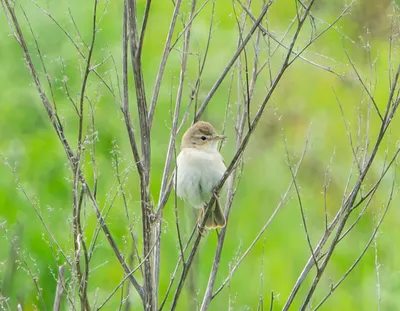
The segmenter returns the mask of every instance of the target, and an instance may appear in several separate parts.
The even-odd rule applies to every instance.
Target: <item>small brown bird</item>
[[[217,135],[213,126],[209,122],[199,121],[187,130],[183,136],[181,146],[181,151],[177,158],[177,195],[190,203],[194,208],[199,209],[198,216],[198,225],[200,226],[203,220],[206,206],[213,194],[213,190],[218,184],[226,170],[226,168],[222,157],[218,150],[218,142],[227,138],[221,135]],[[205,226],[208,230],[226,226],[226,220],[218,199],[217,197],[212,211],[206,221]]]

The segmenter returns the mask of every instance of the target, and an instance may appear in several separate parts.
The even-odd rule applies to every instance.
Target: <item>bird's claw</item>
[[[197,225],[197,229],[199,233],[202,237],[206,236],[207,232],[207,229],[199,223]]]
[[[220,199],[219,198],[219,193],[218,195],[217,191],[213,191],[213,195],[216,200]]]

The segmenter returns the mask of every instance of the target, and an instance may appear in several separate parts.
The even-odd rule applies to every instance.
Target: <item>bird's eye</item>
[[[201,138],[204,142],[206,140],[206,136],[201,136]]]

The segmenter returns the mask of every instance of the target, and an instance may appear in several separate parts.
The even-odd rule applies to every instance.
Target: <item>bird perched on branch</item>
[[[215,203],[205,222],[205,227],[208,229],[223,228],[226,224],[226,220],[217,196],[214,192],[214,188],[217,186],[226,170],[223,158],[218,150],[218,142],[227,138],[221,135],[217,135],[213,126],[209,122],[199,121],[189,128],[182,137],[181,150],[177,158],[177,176],[176,191],[178,196],[191,204],[194,208],[198,209],[198,224],[200,231],[207,205],[213,195],[215,195]]]

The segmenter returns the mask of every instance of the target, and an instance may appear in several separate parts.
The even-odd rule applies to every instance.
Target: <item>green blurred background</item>
[[[291,180],[284,143],[286,138],[291,163],[298,162],[309,130],[309,148],[301,168],[298,179],[312,244],[316,245],[325,228],[323,184],[330,179],[327,197],[328,219],[332,219],[339,207],[352,165],[352,154],[335,92],[340,101],[354,141],[360,126],[360,141],[365,141],[368,100],[346,57],[346,50],[372,91],[382,112],[388,99],[390,65],[396,70],[399,60],[399,14],[390,0],[357,0],[348,13],[305,52],[303,56],[338,73],[342,78],[299,59],[288,69],[275,92],[244,155],[244,169],[230,217],[226,240],[215,288],[229,275],[230,268],[253,240],[279,203]],[[62,147],[49,121],[24,61],[20,48],[11,34],[4,12],[0,10],[0,151],[2,158],[0,169],[0,283],[2,309],[15,310],[18,302],[27,310],[42,309],[32,277],[37,278],[47,309],[51,309],[55,293],[57,268],[66,260],[56,251],[33,206],[37,208],[44,221],[66,254],[72,258],[73,248],[71,228],[72,206],[72,174]],[[280,310],[310,254],[305,235],[296,194],[292,191],[285,205],[235,273],[229,285],[211,303],[210,310],[257,310],[261,299],[265,309],[269,308],[272,291],[275,297],[273,310]],[[138,180],[121,112],[110,92],[91,73],[87,94],[94,106],[96,132],[91,132],[88,114],[85,125],[96,149],[96,164],[92,162],[88,151],[84,168],[92,184],[94,164],[99,172],[97,197],[100,207],[107,209],[116,195],[107,222],[121,250],[128,256],[132,248],[122,198],[116,188],[115,156],[128,177],[124,185],[128,196],[130,217],[139,239],[141,229]],[[320,310],[377,310],[400,310],[399,200],[395,198],[375,242],[360,263]],[[75,149],[77,138],[77,117],[63,89],[63,81],[67,80],[72,98],[78,99],[84,65],[72,44],[46,14],[30,1],[16,1],[15,7],[44,87],[50,93],[20,4],[24,9],[37,38],[54,88],[54,96],[69,140]],[[312,301],[314,306],[329,292],[331,283],[336,283],[358,256],[369,238],[387,200],[393,176],[390,171],[358,225],[337,248]],[[157,203],[171,125],[171,115],[178,85],[182,44],[180,40],[168,61],[151,134],[152,152],[151,195]],[[215,14],[211,44],[199,94],[200,104],[237,48],[238,32],[231,0],[218,0],[215,4]],[[122,1],[99,1],[101,17],[93,59],[95,65],[112,55],[116,64],[109,58],[98,69],[118,94],[118,77],[121,82]],[[147,96],[151,96],[173,8],[172,1],[153,1],[142,57]],[[122,270],[101,232],[91,265],[89,295],[92,304],[103,302],[123,277]],[[51,1],[37,3],[47,11],[80,43],[78,34],[71,21],[70,11],[85,42],[90,43],[93,1]],[[193,310],[202,299],[213,259],[217,237],[214,231],[201,242],[198,259],[188,282],[195,290],[185,289],[178,310]],[[160,300],[164,295],[179,255],[175,224],[174,207],[172,196],[165,208],[162,237]],[[185,108],[198,71],[198,55],[204,55],[212,7],[209,1],[194,21],[188,67],[182,104]],[[278,37],[282,36],[295,14],[295,3],[291,0],[277,0],[268,12],[268,29]],[[222,132],[231,79],[229,75],[212,100],[202,118],[214,124]],[[225,131],[229,139],[221,151],[228,163],[235,151],[234,127],[238,101],[243,100],[235,75]],[[316,0],[312,11],[318,32],[327,27],[321,20],[331,23],[345,7],[342,1]],[[399,140],[399,125],[395,118],[389,141],[385,140],[364,186],[366,192],[380,175],[386,151],[392,155]],[[269,83],[269,73],[266,69],[258,81],[252,103],[253,115],[266,94]],[[191,209],[179,200],[179,211],[185,239],[194,222]],[[91,206],[87,203],[84,212],[86,238],[90,241],[97,224]],[[371,109],[369,136],[372,145],[379,131],[379,119]],[[313,28],[308,20],[295,48],[299,50],[307,43]],[[279,49],[271,60],[273,76],[279,70],[285,55],[285,49]],[[297,310],[312,279],[308,278],[291,309]],[[114,310],[119,309],[121,293],[117,293],[103,309]],[[139,298],[134,295],[130,300],[133,310],[141,310]],[[190,3],[184,0],[181,19],[187,20]],[[146,1],[138,1],[138,13],[141,20]],[[252,10],[257,16],[262,1],[253,1]],[[131,106],[136,121],[135,92],[131,92]],[[264,60],[269,56],[264,42],[259,57]],[[252,66],[254,39],[247,51]],[[389,40],[393,34],[391,65],[389,61]],[[19,183],[30,198],[31,204],[21,190]],[[182,30],[182,23],[178,20],[177,33]],[[191,124],[192,112],[184,128]],[[292,31],[284,42],[290,43]],[[236,3],[236,14],[241,11]],[[87,53],[83,44],[79,47]]]

